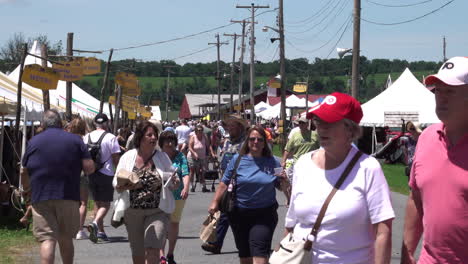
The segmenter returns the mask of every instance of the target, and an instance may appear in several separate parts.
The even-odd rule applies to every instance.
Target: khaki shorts
[[[159,209],[140,209],[128,208],[125,212],[124,217],[124,221],[128,234],[128,238],[133,256],[145,256],[145,248],[162,249],[167,236],[169,218],[168,214]]]
[[[36,203],[32,205],[33,223],[33,233],[38,242],[42,242],[46,240],[58,240],[58,238],[67,238],[71,239],[74,238],[79,229],[79,202],[70,200],[47,200]]]
[[[175,200],[175,209],[173,213],[172,213],[170,217],[170,221],[173,223],[179,223],[181,219],[182,214],[185,204],[186,200]]]

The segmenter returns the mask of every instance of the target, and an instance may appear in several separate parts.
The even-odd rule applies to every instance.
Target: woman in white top
[[[311,263],[390,263],[391,249],[391,230],[394,213],[390,199],[390,192],[382,170],[377,160],[367,155],[362,155],[330,203],[327,210],[316,238],[309,236],[313,225],[326,198],[331,191],[347,165],[358,150],[352,145],[352,141],[360,137],[360,130],[359,123],[363,115],[359,102],[350,96],[342,93],[331,93],[319,106],[309,109],[307,118],[312,119],[317,128],[321,148],[303,155],[298,160],[294,169],[291,203],[287,213],[285,225],[287,235],[291,231],[296,239],[309,239],[313,241],[312,256]]]

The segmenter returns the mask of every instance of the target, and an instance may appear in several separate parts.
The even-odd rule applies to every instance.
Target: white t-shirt
[[[313,246],[312,263],[359,263],[374,263],[374,252],[375,232],[372,225],[395,217],[390,198],[390,191],[380,165],[376,159],[364,154],[358,161],[340,188],[331,201],[324,217]],[[305,154],[298,159],[294,167],[292,195],[289,209],[286,216],[285,227],[294,227],[293,235],[298,239],[306,238],[310,233],[313,225],[326,198],[357,150],[356,147],[352,147],[344,162],[334,169],[330,170],[323,170],[317,167],[311,158],[316,151]]]
[[[180,125],[175,129],[178,140],[178,144],[188,143],[189,135],[191,131],[191,130],[188,126],[184,125]]]
[[[101,162],[105,162],[103,166],[99,171],[101,173],[110,176],[114,176],[115,173],[111,155],[116,153],[120,153],[120,147],[118,143],[117,137],[110,133],[107,133],[104,137],[101,143]],[[85,135],[84,141],[86,145],[90,136],[92,142],[97,142],[104,131],[105,130],[95,130]],[[114,165],[117,166],[117,164]]]

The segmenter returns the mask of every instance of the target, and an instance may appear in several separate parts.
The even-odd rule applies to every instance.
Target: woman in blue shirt
[[[229,221],[233,232],[241,263],[267,263],[271,248],[272,237],[278,221],[276,195],[275,186],[280,186],[280,180],[285,178],[274,176],[274,168],[280,167],[280,163],[274,158],[266,142],[266,135],[264,129],[254,125],[247,133],[246,139],[240,150],[240,154],[234,156],[231,160],[227,168],[213,200],[209,208],[209,213],[214,214],[218,209],[218,205],[222,195],[227,189],[233,174],[235,164],[237,159],[241,158],[237,170],[237,177],[235,187],[235,209],[232,213],[228,213]]]

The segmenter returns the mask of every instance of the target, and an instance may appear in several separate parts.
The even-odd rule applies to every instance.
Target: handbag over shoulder
[[[226,213],[232,212],[234,208],[236,198],[237,172],[238,167],[242,157],[243,156],[239,155],[235,163],[230,182],[228,186],[228,188],[223,194],[219,202],[219,203],[218,207],[221,212]]]
[[[359,150],[349,163],[336,183],[322,206],[315,223],[307,239],[305,240],[300,240],[294,239],[292,232],[284,238],[280,243],[279,249],[273,252],[269,259],[269,264],[310,264],[312,244],[316,237],[327,209],[333,197],[341,186],[363,153]]]

